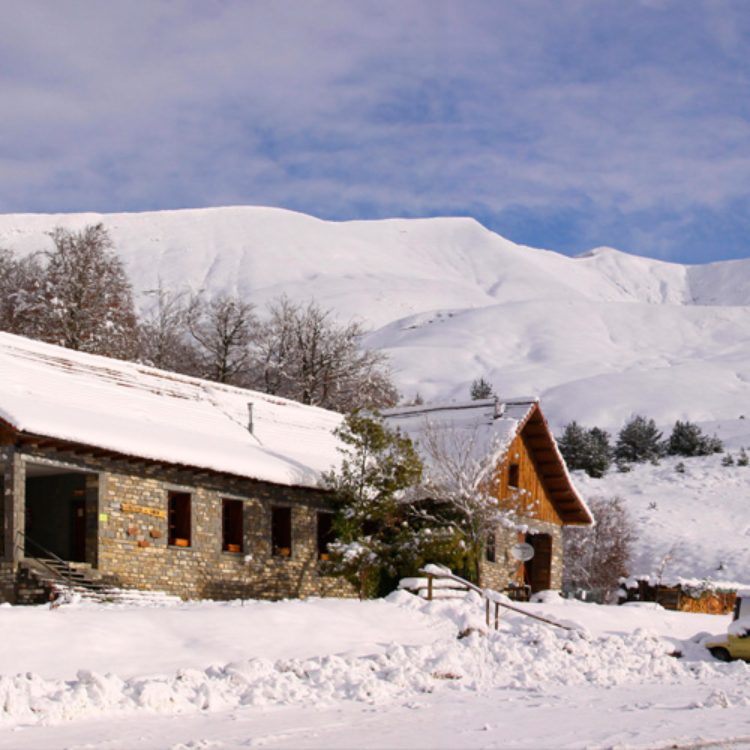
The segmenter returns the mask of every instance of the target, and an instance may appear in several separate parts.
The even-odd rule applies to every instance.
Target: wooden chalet
[[[473,455],[477,462],[485,462],[494,476],[491,486],[501,508],[508,509],[520,530],[499,526],[487,540],[480,575],[482,585],[523,597],[541,590],[561,588],[563,558],[562,527],[566,525],[588,525],[593,523],[592,515],[574,485],[537,399],[519,398],[503,400],[490,399],[448,404],[424,405],[387,410],[383,415],[387,423],[408,435],[422,451],[428,473],[437,471],[424,449],[427,432],[434,429],[452,434],[454,445],[472,444],[467,460]],[[524,562],[517,559],[519,544],[528,544],[533,550],[533,557]]]

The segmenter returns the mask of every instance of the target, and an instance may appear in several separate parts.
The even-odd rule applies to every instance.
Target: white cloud
[[[659,212],[718,211],[748,196],[750,129],[741,99],[750,65],[735,54],[748,24],[730,13],[734,3],[709,4],[532,1],[524,4],[475,1],[346,2],[342,0],[287,2],[17,3],[5,0],[0,38],[0,95],[4,114],[0,121],[0,210],[114,210],[245,202],[282,205],[332,216],[435,213],[436,209],[499,216],[519,206],[530,213],[569,212],[587,217],[582,240],[618,242],[598,235],[627,215],[659,231]],[[631,237],[649,236],[647,226],[637,225]]]

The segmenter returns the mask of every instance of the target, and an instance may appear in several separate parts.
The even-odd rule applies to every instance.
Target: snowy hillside
[[[725,443],[726,454],[690,458],[666,457],[658,465],[636,464],[630,472],[620,473],[613,469],[602,479],[593,479],[581,472],[573,473],[577,488],[587,499],[596,496],[619,496],[624,499],[636,531],[635,552],[630,573],[665,585],[681,582],[691,585],[712,584],[750,588],[750,467],[737,465],[725,466],[721,464],[728,453],[736,460],[740,446],[750,450],[750,418],[703,424],[707,433],[720,435]],[[684,464],[684,473],[677,472],[676,465]]]
[[[0,246],[28,253],[48,246],[47,232],[57,225],[72,228],[103,220],[126,263],[143,306],[149,302],[143,291],[154,287],[160,278],[168,287],[236,291],[260,304],[282,293],[303,300],[313,297],[343,318],[362,318],[373,331],[367,343],[390,353],[399,386],[407,399],[418,390],[426,399],[464,397],[469,383],[480,374],[493,380],[500,395],[539,394],[554,428],[571,419],[614,429],[632,412],[643,411],[665,425],[680,417],[700,420],[736,417],[743,403],[750,403],[750,259],[690,267],[633,256],[602,247],[578,258],[516,245],[467,218],[330,222],[279,209],[239,207],[132,214],[0,215]]]

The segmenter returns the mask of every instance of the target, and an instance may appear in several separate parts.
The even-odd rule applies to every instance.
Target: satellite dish
[[[534,556],[535,552],[533,546],[527,543],[517,543],[511,547],[510,552],[511,556],[517,561],[524,562],[531,560]]]

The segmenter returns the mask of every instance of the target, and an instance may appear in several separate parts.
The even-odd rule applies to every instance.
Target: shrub
[[[590,527],[564,527],[563,533],[564,549],[564,582],[567,588],[574,588],[600,592],[605,600],[613,600],[619,585],[619,579],[628,575],[635,533],[632,520],[621,497],[595,497],[590,499],[589,505],[596,520],[595,525]]]

